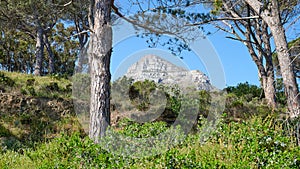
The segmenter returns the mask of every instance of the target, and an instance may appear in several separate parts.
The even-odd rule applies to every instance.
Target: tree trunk
[[[76,32],[78,35],[78,39],[80,47],[80,50],[81,52],[78,57],[77,60],[76,70],[74,70],[78,73],[82,73],[84,71],[83,68],[84,64],[87,64],[87,56],[85,55],[86,51],[86,47],[85,46],[88,40],[88,34],[86,33],[81,33],[85,30],[83,26],[80,26],[84,24],[84,19],[82,19],[80,20],[75,14],[74,19],[75,17],[74,21],[76,30]]]
[[[287,105],[289,110],[290,116],[291,117],[298,117],[300,113],[300,100],[299,93],[295,77],[292,66],[289,52],[283,26],[282,25],[278,25],[274,27],[271,27],[271,31],[275,33],[273,33],[276,49],[278,55],[278,59],[285,89],[285,92],[287,96]]]
[[[248,41],[245,43],[248,49],[249,53],[252,58],[258,69],[258,73],[261,80],[261,87],[262,87],[267,101],[269,106],[273,108],[277,107],[276,106],[275,96],[274,77],[274,70],[272,60],[271,52],[267,52],[267,49],[266,51],[268,55],[264,55],[264,57],[266,60],[266,66],[264,67],[262,59],[263,55],[260,51],[259,54],[256,54],[251,42],[250,44],[250,40],[251,40],[249,29],[248,30],[245,35]],[[269,45],[264,45],[267,46]]]
[[[272,68],[269,69],[267,65],[267,76],[266,87],[264,89],[265,98],[268,100],[268,104],[272,107],[275,108],[277,107],[276,100],[275,86],[273,85],[275,85],[274,74],[274,69]],[[271,69],[273,70],[270,70]]]
[[[39,25],[37,30],[36,45],[36,49],[35,53],[36,61],[35,66],[34,75],[39,76],[41,75],[43,59],[44,55],[44,50],[43,33],[43,28],[40,26]]]
[[[52,52],[51,46],[49,42],[48,38],[44,33],[44,40],[45,44],[49,57],[49,74],[51,74],[55,73],[55,68],[54,64],[55,60],[53,50]]]
[[[247,4],[249,4],[260,16],[268,25],[274,38],[274,42],[276,47],[276,52],[277,52],[280,69],[283,80],[285,91],[287,98],[287,105],[289,112],[289,116],[292,118],[300,116],[300,99],[299,92],[292,66],[289,52],[285,34],[285,31],[281,22],[279,10],[278,1],[274,0],[270,1],[269,8],[262,10],[263,4],[256,0],[245,0]]]
[[[83,69],[83,58],[85,57],[82,55],[86,53],[81,52],[78,57],[77,62],[76,68],[75,71],[77,73],[82,73]],[[85,48],[80,48],[80,51],[83,51],[84,49]]]
[[[258,69],[259,79],[260,77],[261,86],[263,89],[265,97],[269,106],[273,108],[274,108],[277,106],[275,96],[274,76],[274,70],[272,62],[268,61],[270,60],[269,56],[265,56],[266,62],[266,66],[264,67],[262,62],[257,56],[254,51],[253,47],[249,46],[252,45],[249,43],[245,46],[247,46],[248,50]]]
[[[230,33],[236,37],[236,39],[244,43],[248,49],[250,55],[257,67],[262,89],[263,89],[265,97],[269,106],[275,109],[276,105],[275,95],[274,78],[274,70],[272,60],[272,53],[270,43],[270,39],[267,25],[259,19],[252,20],[248,19],[246,20],[234,21],[230,24],[229,22],[225,22],[227,26],[229,26],[231,31],[226,31],[226,29],[220,28],[225,31]],[[245,15],[250,18],[253,11],[249,6],[250,5],[246,5],[246,12],[240,9],[236,9],[233,4],[225,0],[223,0],[222,3],[223,4],[222,9],[224,11],[225,15],[233,18],[237,18]],[[241,38],[241,34],[245,36],[245,40]],[[264,59],[266,60],[266,64],[264,66]]]
[[[107,128],[110,124],[110,82],[111,78],[110,71],[110,63],[112,44],[112,39],[111,16],[111,0],[96,0],[94,6],[94,24],[91,23],[92,28],[93,32],[91,35],[89,50],[90,70],[91,80],[90,115],[89,136],[95,143],[99,143],[100,138],[104,136]]]
[[[274,72],[267,69],[267,70],[268,71],[263,73],[259,71],[259,75],[261,80],[261,85],[263,89],[265,97],[267,101],[267,103],[270,107],[275,108],[276,108],[277,105],[276,104],[275,94],[274,79]]]
[[[271,48],[270,38],[267,24],[263,21],[262,26],[262,40],[264,44],[265,51],[265,57],[264,55],[265,61],[265,70],[267,79],[266,80],[266,86],[264,89],[265,97],[268,101],[268,104],[274,108],[276,108],[277,107],[276,100],[275,79],[274,81],[275,77],[274,71],[275,72],[274,68],[272,55],[273,55]]]

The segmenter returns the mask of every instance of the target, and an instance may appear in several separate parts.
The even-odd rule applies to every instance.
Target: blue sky
[[[176,64],[192,70],[198,69],[208,75],[214,85],[220,88],[228,86],[234,86],[242,82],[248,82],[251,84],[259,85],[257,69],[250,57],[246,47],[240,42],[225,38],[225,33],[219,32],[213,34],[203,39],[198,40],[196,47],[197,49],[187,52],[188,51],[182,53],[183,59],[179,59],[179,57],[171,55],[170,51],[162,47],[154,48],[148,48],[148,45],[145,39],[138,37],[134,34],[134,29],[130,26],[125,24],[119,27],[115,27],[113,36],[114,38],[113,51],[111,65],[112,78],[115,79],[125,73],[128,67],[135,62],[141,57],[147,54],[153,54],[158,55]],[[200,51],[195,55],[195,50]]]
[[[224,32],[219,32],[209,37],[208,37],[212,43],[218,53],[224,68],[226,80],[226,84],[229,86],[236,85],[239,83],[248,81],[251,84],[259,85],[259,81],[257,68],[250,56],[247,49],[243,43],[226,38],[224,37],[226,36]]]
[[[240,83],[248,82],[251,84],[260,85],[259,81],[257,68],[251,58],[245,45],[240,42],[226,38],[227,34],[221,31],[212,34],[207,36],[206,40],[199,40],[200,48],[198,45],[196,49],[202,49],[196,55],[195,52],[183,52],[181,56],[185,57],[182,60],[175,56],[172,56],[167,49],[160,48],[155,50],[153,49],[149,49],[145,39],[135,37],[133,28],[129,28],[126,24],[118,28],[114,28],[114,36],[113,52],[111,66],[112,78],[115,79],[123,73],[126,68],[135,62],[144,55],[152,52],[156,52],[159,55],[172,62],[173,61],[179,64],[183,65],[189,69],[196,69],[201,71],[208,75],[214,84],[220,88],[228,86],[234,86]],[[298,36],[296,32],[299,32],[299,19],[295,25],[286,30],[287,40],[290,41],[294,39]],[[125,9],[131,9],[127,12],[133,14],[137,11],[137,7],[133,5],[127,4],[122,1],[118,4]],[[210,7],[199,6],[201,7],[191,7],[191,11],[199,11],[208,12]],[[211,57],[215,60],[217,56],[219,61],[216,61],[216,72],[213,71],[214,60],[206,60]],[[213,27],[208,25],[205,30],[206,31],[214,32]],[[218,73],[220,76],[220,80],[218,80]],[[203,59],[199,61],[199,57]],[[271,46],[274,50],[274,45]],[[222,70],[223,74],[219,71]]]

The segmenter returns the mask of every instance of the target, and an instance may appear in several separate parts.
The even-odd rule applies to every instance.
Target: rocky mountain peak
[[[152,80],[158,83],[173,85],[176,84],[181,87],[193,87],[199,90],[210,90],[212,87],[209,78],[203,73],[198,70],[189,70],[185,68],[176,65],[158,56],[152,55],[146,55],[138,61],[129,67],[125,76],[134,79],[134,81]]]

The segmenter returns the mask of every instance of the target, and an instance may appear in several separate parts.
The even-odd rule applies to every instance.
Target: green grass
[[[20,153],[9,150],[0,154],[0,168],[96,168],[191,168],[285,168],[297,168],[300,163],[300,147],[295,146],[292,139],[284,135],[282,131],[274,123],[273,119],[252,118],[252,119],[242,123],[231,122],[229,124],[221,122],[216,130],[205,143],[201,143],[199,134],[190,135],[180,144],[161,154],[144,158],[134,158],[126,157],[116,154],[112,154],[101,148],[100,145],[93,144],[89,138],[76,133],[69,135],[62,134],[61,136],[49,142],[41,144],[34,148],[29,149],[25,149]],[[164,128],[166,125],[160,122],[155,122],[139,126],[139,130],[144,131],[151,130],[154,128]],[[129,134],[131,131],[135,136],[136,124],[130,123],[135,127],[128,127],[121,132]]]
[[[44,97],[49,98],[70,98],[71,96],[71,81],[68,79],[62,78],[58,76],[36,76],[25,74],[13,72],[8,72],[0,71],[0,83],[0,87],[4,88],[4,90],[10,93],[22,94],[30,96]]]
[[[81,126],[79,123],[74,111],[71,96],[71,81],[67,79],[51,76],[38,77],[30,75],[10,72],[0,72],[0,88],[2,91],[0,98],[1,105],[0,106],[0,144],[2,144],[1,150],[17,150],[26,147],[32,147],[36,144],[50,140],[58,135],[62,132],[70,133],[81,130]]]
[[[271,110],[258,100],[247,102],[234,95],[228,95],[226,113],[216,128],[209,136],[206,142],[202,142],[201,129],[206,125],[205,121],[199,121],[198,132],[194,132],[182,140],[183,136],[180,128],[170,128],[166,122],[152,122],[141,124],[125,119],[121,120],[115,128],[106,136],[104,144],[94,144],[82,130],[73,109],[69,107],[68,113],[54,108],[71,102],[70,80],[53,76],[38,77],[16,73],[0,72],[0,87],[8,93],[12,101],[7,103],[15,105],[10,109],[3,106],[0,112],[0,168],[14,168],[18,169],[39,168],[145,168],[168,168],[172,169],[191,168],[296,168],[300,165],[300,147],[296,145],[295,139],[291,134],[291,126],[287,127],[287,122],[281,121]],[[143,157],[149,150],[138,149],[139,152],[129,154],[128,147],[120,144],[118,135],[136,138],[149,138],[165,131],[169,132],[160,142],[156,142],[157,146],[168,145],[168,139],[178,139],[176,146],[171,147],[153,156]],[[36,104],[21,104],[13,100],[40,101],[40,105]],[[239,122],[231,121],[231,114],[241,115],[241,112],[250,114],[246,116],[238,116]],[[118,144],[116,154],[109,151],[104,147],[112,147]],[[132,147],[150,144],[146,141]],[[136,158],[121,156],[125,153]],[[46,106],[53,103],[54,107]],[[160,152],[152,149],[154,153]]]

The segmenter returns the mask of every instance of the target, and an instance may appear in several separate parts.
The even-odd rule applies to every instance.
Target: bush
[[[22,87],[20,90],[21,94],[25,95],[36,96],[37,95],[34,87],[32,86],[25,86],[27,87]]]
[[[143,152],[136,152],[139,158],[133,158],[124,156],[128,148],[120,146],[117,137],[108,138],[102,145],[94,144],[88,137],[75,133],[68,135],[64,134],[48,143],[41,144],[32,149],[24,149],[18,152],[10,151],[0,152],[0,168],[179,168],[279,168],[298,168],[300,161],[300,147],[295,146],[290,137],[284,134],[281,123],[274,117],[270,116],[266,118],[255,117],[240,123],[233,122],[227,123],[222,122],[218,123],[216,130],[211,134],[209,138],[205,143],[201,142],[202,135],[198,133],[189,136],[182,142],[170,147],[165,151],[157,152],[156,156],[143,157]],[[169,129],[164,122],[160,122],[140,124],[127,120],[122,121],[124,129],[118,132],[129,137],[146,138],[156,135]],[[120,152],[109,152],[106,145],[110,146],[115,145]],[[170,138],[174,138],[176,132],[169,133]],[[178,131],[181,129],[177,129],[173,131]],[[166,146],[168,143],[163,142]],[[139,147],[143,145],[135,145]]]
[[[146,81],[139,81],[132,84],[129,89],[129,97],[132,102],[133,106],[134,104],[136,108],[141,111],[145,111],[149,109],[150,103],[150,96],[152,93],[152,92],[156,90],[156,85],[154,81],[144,80]]]
[[[2,72],[0,72],[0,91],[2,92],[6,92],[6,91],[11,89],[11,88],[15,86],[15,81],[9,77],[7,76]]]
[[[28,80],[27,78],[26,85],[27,86],[33,86],[35,82],[35,79],[33,78],[29,78]]]
[[[263,92],[263,90],[261,88],[254,85],[252,85],[247,82],[245,83],[239,83],[236,87],[230,86],[225,89],[227,92],[228,93],[232,93],[239,97],[243,98],[247,101],[251,101],[254,98],[260,98],[264,97]]]

